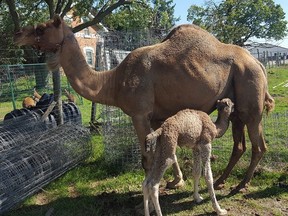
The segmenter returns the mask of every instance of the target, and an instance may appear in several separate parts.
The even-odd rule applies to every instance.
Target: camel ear
[[[53,24],[57,29],[59,27],[62,21],[62,19],[57,13],[56,15],[54,15],[53,20]]]

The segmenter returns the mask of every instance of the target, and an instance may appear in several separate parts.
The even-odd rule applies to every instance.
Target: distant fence
[[[22,108],[22,104],[23,100],[27,97],[33,98],[34,88],[40,95],[47,94],[53,94],[52,73],[48,71],[45,63],[41,64],[35,64],[13,65],[0,65],[0,122],[4,119],[5,115],[13,110]],[[68,100],[64,93],[66,90],[76,97],[76,103],[79,107],[81,109],[88,106],[91,108],[91,102],[84,101],[82,97],[78,96],[71,87],[67,80],[66,76],[62,73],[62,83],[63,101],[68,101]],[[83,112],[84,116],[84,120],[87,125],[89,121],[90,112]]]
[[[273,52],[267,51],[269,50],[261,51],[257,50],[257,52],[252,52],[251,54],[257,58],[264,66],[269,68],[276,67],[277,67],[288,64],[288,53]]]

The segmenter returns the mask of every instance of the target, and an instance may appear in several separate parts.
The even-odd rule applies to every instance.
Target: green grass
[[[96,215],[136,215],[135,206],[142,202],[142,191],[141,186],[144,176],[142,169],[129,171],[115,168],[106,163],[103,154],[104,149],[101,136],[93,135],[93,152],[90,158],[84,163],[78,166],[42,189],[35,195],[26,200],[18,209],[13,210],[3,215],[8,216],[37,216],[44,215],[51,210],[53,215],[65,216]],[[244,168],[237,169],[229,178],[225,189],[216,192],[220,205],[228,209],[230,215],[246,215],[245,212],[252,212],[259,215],[285,215],[283,212],[288,204],[288,165],[285,170],[279,171],[273,171],[262,168],[257,169],[254,178],[249,187],[248,191],[231,196],[229,195],[230,187],[237,184],[244,174]],[[198,205],[192,201],[192,190],[191,161],[187,159],[190,153],[185,154],[180,150],[179,155],[183,172],[186,179],[186,187],[176,190],[161,190],[160,201],[164,215],[213,215],[213,211],[204,180],[201,180],[201,192],[205,199],[202,203]],[[219,159],[212,164],[214,174],[221,173],[222,167],[217,164],[224,164],[227,158],[223,161]],[[165,185],[165,181],[173,178],[169,169],[161,183],[161,187]]]
[[[6,213],[5,216],[39,216],[43,215],[70,216],[125,215],[136,215],[135,206],[142,202],[142,193],[141,184],[144,178],[144,173],[142,169],[129,170],[109,164],[105,161],[104,148],[101,135],[92,135],[93,151],[91,157],[82,164],[73,169],[43,188],[36,194],[27,199],[17,208]],[[288,124],[286,118],[280,116],[272,121],[269,117],[265,120],[265,124],[270,125],[276,124],[271,129],[265,128],[265,136],[269,149],[256,171],[247,191],[230,196],[230,188],[238,184],[242,179],[249,164],[251,153],[251,144],[247,143],[247,150],[227,180],[225,189],[216,192],[221,207],[228,209],[228,215],[288,215],[288,162],[287,133],[284,126]],[[202,194],[205,200],[199,205],[192,201],[192,190],[191,151],[184,149],[178,149],[179,161],[186,180],[186,187],[176,190],[161,190],[160,203],[164,215],[175,215],[179,216],[192,215],[214,215],[203,178],[201,182]],[[288,66],[279,68],[268,69],[269,85],[269,90],[276,102],[274,114],[287,112],[288,96],[287,88],[278,84],[288,79]],[[231,132],[228,132],[223,139],[215,140],[213,153],[219,157],[211,164],[215,178],[220,175],[227,164],[232,149]],[[85,122],[89,122],[91,102],[84,100],[80,107],[82,113],[86,112]],[[165,186],[165,181],[172,179],[170,168],[161,182],[161,186]],[[277,139],[272,139],[276,133]]]
[[[288,100],[287,87],[284,86],[283,83],[288,83],[288,66],[284,66],[282,67],[267,69],[268,77],[269,90],[270,94],[274,97],[276,105],[275,110],[274,112],[279,113],[284,112],[282,111],[287,111],[288,104]]]

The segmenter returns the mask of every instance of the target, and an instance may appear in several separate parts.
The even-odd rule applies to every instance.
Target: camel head
[[[218,100],[217,103],[217,108],[218,112],[224,112],[230,115],[234,110],[234,104],[229,98],[225,98],[221,100]]]
[[[53,53],[57,52],[62,45],[64,41],[65,36],[64,35],[63,25],[64,23],[62,19],[59,15],[55,15],[52,19],[45,23],[38,24],[34,26],[30,26],[24,27],[14,34],[14,43],[20,46],[25,45],[31,46],[40,51],[45,52],[53,52]]]

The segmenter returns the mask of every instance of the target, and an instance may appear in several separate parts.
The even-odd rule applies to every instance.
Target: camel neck
[[[68,33],[63,42],[59,51],[59,62],[63,69],[71,85],[76,92],[85,98],[94,102],[110,105],[116,106],[115,93],[116,82],[115,81],[115,70],[105,71],[96,71],[91,68],[87,63],[83,55],[76,39],[72,32]]]
[[[222,114],[218,111],[217,121],[216,119],[215,124],[217,131],[216,139],[217,138],[219,138],[223,136],[227,130],[229,126],[229,115],[225,113],[222,113]]]

